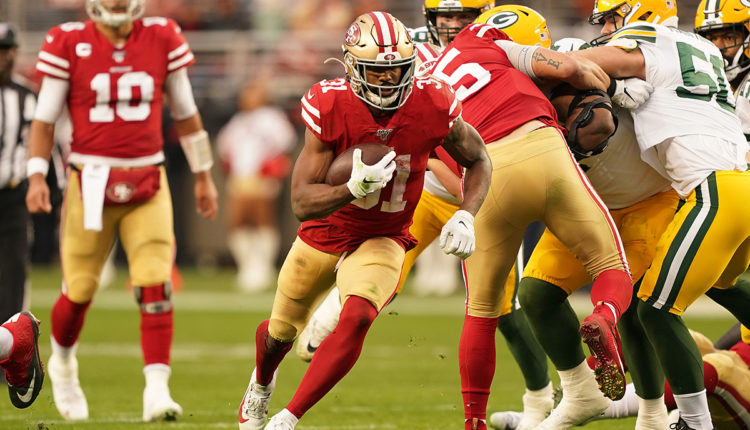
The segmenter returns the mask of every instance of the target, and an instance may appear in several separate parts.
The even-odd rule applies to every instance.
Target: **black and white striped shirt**
[[[26,177],[26,164],[28,148],[28,140],[30,125],[36,105],[36,96],[30,89],[15,81],[11,81],[8,85],[0,86],[0,189],[13,188],[23,181]]]

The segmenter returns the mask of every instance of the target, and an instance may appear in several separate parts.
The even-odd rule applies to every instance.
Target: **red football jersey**
[[[93,21],[64,23],[50,30],[40,51],[36,69],[44,75],[69,81],[68,106],[74,130],[71,151],[80,154],[122,158],[132,158],[152,155],[160,151],[163,145],[161,126],[164,83],[167,74],[194,63],[194,58],[177,24],[168,18],[150,17],[134,21],[134,27],[126,43],[121,47],[116,47],[97,30]]]
[[[386,187],[361,199],[356,200],[324,219],[303,222],[298,231],[299,238],[322,251],[335,252],[352,250],[371,237],[391,237],[408,250],[416,245],[416,240],[408,231],[416,205],[421,195],[427,161],[431,152],[440,145],[461,112],[461,104],[449,86],[438,80],[429,77],[415,79],[412,93],[404,105],[391,115],[375,119],[365,103],[354,94],[348,82],[343,78],[316,83],[303,97],[301,114],[309,130],[337,154],[354,145],[369,142],[383,143],[393,148],[396,153],[397,168],[393,178]]]
[[[463,119],[477,130],[486,143],[491,143],[508,134],[524,123],[536,119],[557,128],[557,116],[553,106],[529,77],[512,66],[504,50],[494,43],[495,40],[511,40],[504,32],[486,24],[474,24],[464,28],[444,51],[432,70],[433,75],[451,84],[457,95],[463,104]]]

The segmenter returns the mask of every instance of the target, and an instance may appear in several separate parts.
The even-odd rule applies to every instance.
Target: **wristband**
[[[613,97],[617,90],[618,80],[610,77],[610,84],[606,91],[607,94],[610,98]]]
[[[38,173],[42,175],[42,177],[46,177],[49,169],[49,162],[45,159],[41,157],[33,157],[27,160],[26,169],[26,174],[27,178],[33,175]]]
[[[202,172],[210,169],[213,164],[213,158],[208,134],[204,129],[196,132],[180,137],[180,143],[191,170],[194,173]]]

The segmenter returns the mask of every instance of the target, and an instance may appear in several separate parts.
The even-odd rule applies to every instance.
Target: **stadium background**
[[[236,429],[236,410],[253,366],[253,329],[268,315],[274,294],[270,291],[247,296],[234,289],[232,262],[227,251],[223,218],[215,223],[199,219],[194,212],[190,174],[177,143],[167,127],[166,149],[175,209],[178,260],[186,286],[174,299],[176,331],[173,358],[172,392],[187,414],[177,423],[144,425],[140,422],[142,379],[135,304],[127,289],[123,261],[113,287],[99,292],[82,334],[79,355],[81,381],[89,400],[91,419],[86,423],[70,423],[60,420],[47,385],[34,406],[27,410],[16,410],[6,401],[0,401],[0,429]],[[236,110],[236,94],[244,82],[266,75],[272,88],[273,103],[284,108],[302,137],[304,129],[298,114],[300,96],[314,81],[344,74],[339,65],[322,63],[327,57],[339,57],[343,32],[357,14],[372,9],[390,10],[410,28],[424,25],[420,0],[147,0],[148,15],[168,16],[179,22],[198,60],[189,70],[198,104],[207,128],[213,137]],[[460,426],[462,411],[458,376],[457,347],[463,315],[462,291],[448,297],[415,298],[407,284],[404,295],[390,305],[372,328],[361,358],[348,377],[307,415],[298,428],[302,429],[454,429]],[[33,72],[36,55],[48,28],[63,22],[86,19],[82,0],[0,0],[0,19],[15,23],[22,31],[16,71],[38,85]],[[593,0],[521,1],[546,15],[553,38],[577,36],[589,40],[597,31],[586,22]],[[60,292],[60,266],[33,265],[31,273],[31,308],[42,320],[40,344],[43,359],[49,358],[48,323],[51,307]],[[501,337],[497,336],[498,365],[488,410],[520,409],[524,383]],[[688,324],[715,339],[732,323],[727,313],[702,299],[685,315]],[[272,412],[278,411],[291,396],[307,365],[292,355],[282,364],[278,387],[271,405]],[[278,210],[284,238],[279,256],[284,256],[298,225],[289,209],[288,184]],[[678,1],[682,29],[691,30],[698,0]],[[614,422],[599,422],[586,427],[596,429],[633,429],[633,418]],[[574,296],[573,307],[583,314],[591,311],[586,294]],[[213,171],[222,202],[224,174],[218,162]]]
[[[273,103],[284,107],[302,139],[304,127],[299,116],[299,97],[309,86],[320,79],[343,75],[343,67],[333,62],[323,65],[325,58],[339,57],[343,33],[355,16],[365,11],[381,9],[389,11],[410,27],[424,26],[421,0],[147,0],[147,15],[167,16],[176,20],[182,27],[198,61],[189,70],[198,105],[208,131],[213,138],[236,110],[236,96],[242,84],[259,76],[268,76]],[[165,145],[175,208],[175,230],[178,246],[177,263],[226,266],[233,264],[224,242],[226,234],[222,219],[215,223],[199,219],[193,210],[192,187],[187,167],[174,136],[167,127]],[[83,0],[0,0],[0,18],[15,23],[22,30],[20,52],[15,71],[36,82],[34,67],[36,56],[48,29],[62,22],[86,19]],[[597,34],[596,28],[585,22],[593,6],[593,0],[535,0],[516,2],[536,9],[546,17],[553,38],[578,37],[589,40]],[[287,188],[278,210],[282,233],[281,259],[290,245],[298,225],[290,211]],[[692,30],[698,0],[678,1],[681,28]],[[213,169],[219,192],[221,209],[224,174],[218,162]],[[496,0],[496,5],[514,3]]]

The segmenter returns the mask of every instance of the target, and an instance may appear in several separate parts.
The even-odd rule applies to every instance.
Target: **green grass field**
[[[143,378],[136,304],[124,288],[124,276],[122,272],[113,286],[99,293],[88,314],[78,354],[81,382],[89,402],[90,420],[84,423],[68,423],[61,419],[54,406],[48,380],[35,404],[27,410],[15,410],[9,401],[0,401],[0,429],[236,429],[237,410],[253,367],[255,350],[251,341],[257,325],[269,312],[273,294],[245,295],[234,292],[232,271],[203,272],[184,270],[185,288],[176,298],[176,332],[173,348],[171,385],[173,398],[183,406],[185,414],[177,423],[141,423]],[[297,429],[314,429],[462,429],[462,411],[457,357],[457,346],[462,323],[463,299],[461,295],[444,298],[420,298],[409,296],[408,291],[389,307],[373,325],[359,361],[349,375],[303,418]],[[497,335],[497,368],[488,410],[520,409],[524,382],[502,339]],[[60,282],[59,268],[32,270],[32,310],[42,321],[41,351],[45,362],[49,355],[49,313],[58,294]],[[307,366],[292,351],[281,365],[277,387],[271,405],[271,413],[278,411],[289,401]],[[713,338],[721,334],[732,322],[724,313],[709,310],[686,316],[688,324]],[[591,423],[587,429],[633,429],[634,419]]]

